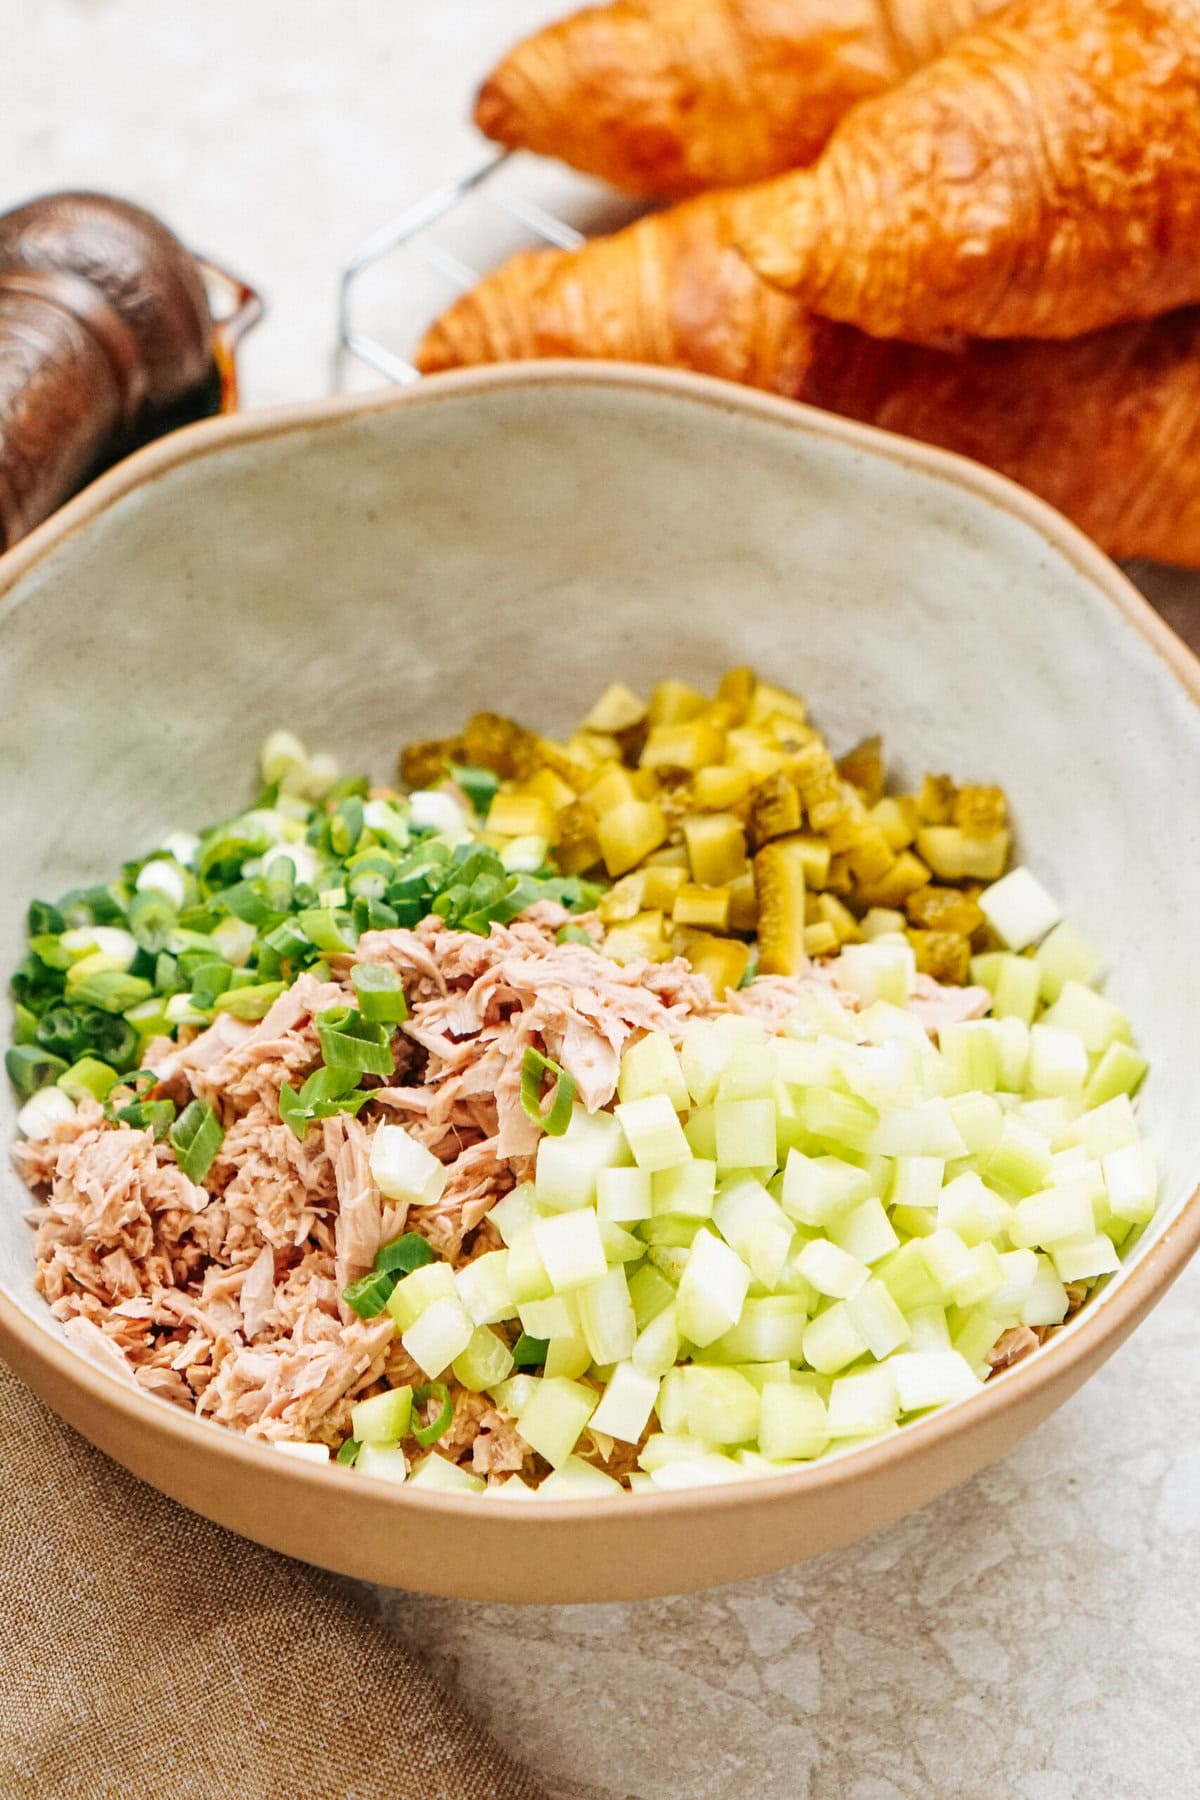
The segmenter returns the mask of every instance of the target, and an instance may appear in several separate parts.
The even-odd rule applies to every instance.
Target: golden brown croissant
[[[816,167],[751,190],[738,206],[739,234],[759,271],[825,314],[880,335],[935,342],[946,335],[1068,337],[1124,319],[1142,318],[1200,300],[1200,0],[1017,0],[894,90],[855,109],[838,127]]]
[[[804,165],[817,155],[840,117],[858,100],[885,90],[932,57],[1002,0],[616,0],[616,4],[588,7],[518,44],[485,81],[477,99],[475,121],[486,135],[507,146],[554,155],[635,195],[680,197],[714,187],[752,181]]]
[[[552,356],[603,358],[672,364],[741,381],[959,451],[1001,470],[1059,507],[1113,554],[1200,566],[1200,309],[1096,333],[1069,343],[997,342],[950,352],[874,340],[847,326],[805,317],[797,304],[756,279],[726,241],[722,196],[710,196],[652,217],[578,251],[525,253],[500,268],[452,307],[426,336],[417,358],[426,371],[473,363]]]

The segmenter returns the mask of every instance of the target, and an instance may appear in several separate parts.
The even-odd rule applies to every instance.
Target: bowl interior
[[[250,799],[261,737],[284,724],[354,768],[388,775],[402,739],[446,733],[475,708],[495,708],[561,732],[611,677],[642,686],[670,674],[707,686],[740,661],[805,694],[836,749],[880,728],[895,769],[909,780],[929,768],[1004,784],[1015,809],[1021,854],[1113,961],[1109,990],[1128,1010],[1153,1065],[1143,1102],[1166,1175],[1165,1203],[1139,1254],[1200,1182],[1200,1149],[1191,1092],[1200,1028],[1200,963],[1186,953],[1191,898],[1200,890],[1200,711],[1165,659],[1095,579],[1100,563],[1065,526],[1056,545],[1036,510],[1010,509],[1002,486],[958,463],[794,409],[681,378],[529,370],[429,385],[406,402],[198,431],[144,481],[33,562],[0,606],[0,763],[6,774],[0,888],[0,960],[19,960],[26,901],[101,877],[172,828],[202,824]],[[0,1281],[46,1330],[55,1326],[34,1294],[24,1192],[4,1160],[0,1183]],[[11,1140],[14,1108],[6,1083],[0,1093],[0,1139]]]

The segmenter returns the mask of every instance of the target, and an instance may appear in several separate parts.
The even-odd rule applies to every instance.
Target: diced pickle
[[[748,770],[728,765],[715,765],[697,770],[692,785],[692,801],[697,808],[707,811],[725,811],[737,805],[751,793],[752,777]]]
[[[422,789],[434,785],[446,776],[450,762],[463,760],[463,745],[460,739],[441,739],[416,742],[405,746],[400,757],[400,773],[402,781],[412,789]]]
[[[753,670],[744,665],[728,671],[722,678],[718,687],[718,698],[731,704],[743,718],[748,714],[754,698],[757,682]]]
[[[863,941],[863,932],[858,921],[845,905],[833,894],[823,893],[816,896],[816,923],[826,922],[833,930],[839,944]]]
[[[579,875],[595,866],[601,860],[601,851],[596,832],[595,816],[589,807],[580,801],[562,809],[558,817],[559,841],[556,850],[556,861],[566,875]]]
[[[519,778],[533,772],[537,765],[537,739],[535,734],[511,719],[495,713],[480,712],[470,720],[464,733],[463,746],[465,760],[470,766],[488,768],[504,778]]]
[[[688,883],[688,868],[666,865],[654,865],[647,863],[641,872],[643,880],[643,904],[649,908],[670,911],[678,894]]]
[[[751,842],[757,847],[774,838],[798,832],[801,822],[800,798],[795,785],[782,774],[777,773],[768,777],[754,790],[750,812],[749,826]]]
[[[750,961],[751,947],[737,939],[696,933],[691,939],[684,953],[693,969],[708,978],[718,999],[723,997],[726,989],[736,989],[744,977]]]
[[[597,823],[597,836],[608,874],[615,877],[631,870],[648,854],[659,847],[667,838],[667,825],[661,807],[653,802],[630,800],[604,813]]]
[[[730,890],[728,886],[711,887],[689,884],[682,888],[674,899],[672,916],[675,924],[721,930],[728,928],[730,908]]]
[[[692,814],[682,820],[683,833],[695,882],[707,886],[722,886],[736,879],[743,871],[746,859],[746,837],[740,821],[736,817],[726,814]]]
[[[729,921],[730,929],[741,932],[753,932],[757,929],[758,913],[758,903],[752,867],[747,867],[746,871],[728,884],[730,896]]]
[[[935,932],[952,932],[968,937],[984,924],[984,915],[973,897],[961,890],[926,884],[909,895],[905,903],[908,920],[914,927]]]
[[[585,790],[585,798],[597,818],[616,807],[641,798],[634,784],[633,773],[616,762],[606,764]]]
[[[921,859],[910,851],[903,851],[895,860],[885,876],[875,882],[859,884],[856,898],[867,907],[896,908],[905,904],[909,895],[929,881],[929,869]]]
[[[917,834],[917,849],[920,856],[941,879],[950,881],[972,879],[991,882],[1005,871],[1011,838],[1005,829],[987,838],[972,838],[954,826],[925,826]]]
[[[827,922],[819,922],[806,926],[804,934],[804,947],[808,956],[815,957],[836,953],[841,946],[834,926]]]
[[[875,735],[862,740],[840,759],[837,766],[843,779],[853,784],[862,794],[868,806],[873,806],[882,798],[885,778],[881,736]]]
[[[558,836],[556,811],[542,798],[515,793],[497,793],[491,803],[486,822],[488,832],[505,837],[538,836],[551,841]]]
[[[892,849],[897,852],[910,846],[915,840],[917,825],[914,806],[910,802],[906,803],[907,797],[884,797],[872,808],[870,816]]]
[[[915,951],[918,970],[943,983],[962,986],[967,982],[970,957],[970,943],[967,937],[952,931],[910,929],[906,934]]]
[[[754,866],[759,908],[759,967],[763,974],[789,975],[801,971],[805,960],[805,889],[803,855],[792,840],[780,839],[770,843],[757,853]]]
[[[597,908],[600,919],[607,925],[632,920],[643,908],[646,891],[646,874],[640,870],[620,878],[601,899]]]
[[[970,838],[990,838],[1007,827],[1008,819],[1007,801],[1003,790],[999,786],[965,785],[959,789],[955,805],[953,822]]]
[[[651,727],[641,754],[641,766],[646,769],[661,769],[693,772],[721,761],[725,747],[724,734],[701,717],[684,723]]]
[[[954,782],[948,775],[927,773],[924,777],[917,798],[918,817],[923,824],[946,825],[952,823],[957,792]]]
[[[682,681],[668,680],[657,684],[652,691],[648,714],[651,726],[680,723],[693,718],[705,708],[705,697]]]
[[[617,735],[643,723],[647,716],[647,705],[624,684],[617,682],[610,685],[599,698],[584,721],[585,729]]]

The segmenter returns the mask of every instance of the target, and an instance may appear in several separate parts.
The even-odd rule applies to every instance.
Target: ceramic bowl
[[[211,422],[161,442],[110,474],[0,564],[0,763],[5,775],[0,957],[17,962],[26,900],[97,878],[166,829],[219,815],[246,786],[266,730],[286,723],[351,766],[388,772],[401,739],[440,734],[477,707],[500,707],[562,731],[607,680],[680,676],[703,686],[742,661],[803,692],[838,746],[879,727],[905,779],[931,768],[1004,783],[1016,808],[1020,853],[1114,962],[1110,991],[1131,1015],[1153,1064],[1142,1104],[1166,1177],[1162,1211],[1119,1276],[1045,1347],[974,1397],[873,1446],[779,1479],[695,1492],[518,1507],[391,1487],[337,1468],[300,1464],[126,1388],[70,1350],[34,1290],[24,1191],[5,1166],[0,1197],[0,1348],[21,1376],[64,1417],[130,1469],[196,1510],[287,1553],[380,1583],[501,1601],[599,1601],[685,1590],[764,1572],[851,1540],[922,1504],[1009,1449],[1100,1365],[1162,1293],[1200,1240],[1200,1138],[1193,1095],[1200,1040],[1200,959],[1187,954],[1200,875],[1200,669],[1114,567],[1050,510],[994,475],[947,455],[743,390],[659,371],[546,365],[451,375],[404,393]],[[0,1097],[0,1138],[12,1137],[13,1104]]]

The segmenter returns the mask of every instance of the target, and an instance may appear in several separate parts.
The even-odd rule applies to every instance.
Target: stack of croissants
[[[1056,505],[1112,554],[1200,567],[1200,0],[727,0],[620,0],[579,12],[517,46],[480,89],[476,123],[502,145],[550,154],[648,200],[679,202],[576,250],[520,253],[463,296],[428,330],[417,356],[423,371],[530,357],[591,357],[672,365],[738,381],[958,451],[1001,470]]]

